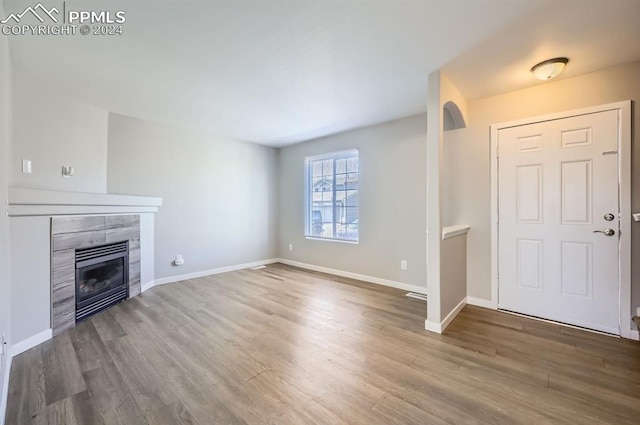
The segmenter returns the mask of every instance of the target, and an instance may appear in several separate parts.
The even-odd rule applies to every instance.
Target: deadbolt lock
[[[613,215],[614,214],[608,213],[604,215],[604,219],[609,222],[614,220],[615,216]]]

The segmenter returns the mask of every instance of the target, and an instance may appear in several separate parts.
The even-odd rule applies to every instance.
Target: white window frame
[[[329,237],[315,236],[311,234],[311,212],[313,201],[313,191],[311,187],[312,182],[311,171],[309,166],[310,162],[322,160],[332,159],[336,160],[342,157],[357,155],[358,159],[358,197],[360,188],[360,162],[359,149],[355,148],[346,150],[332,152],[324,154],[305,157],[304,172],[304,212],[305,216],[304,225],[304,232],[306,239],[337,242],[355,244],[359,244],[360,233],[360,229],[358,225],[358,235],[356,239],[347,239],[336,237]],[[332,190],[334,203],[335,201],[335,167],[333,168],[334,180]],[[360,204],[358,201],[358,217],[360,214]],[[333,219],[335,227],[335,215]]]

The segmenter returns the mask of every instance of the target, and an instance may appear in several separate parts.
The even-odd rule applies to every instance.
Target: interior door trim
[[[632,327],[631,315],[631,100],[591,107],[490,125],[491,155],[491,308],[498,309],[498,300],[499,278],[498,235],[499,228],[498,203],[499,198],[498,185],[499,155],[498,148],[498,132],[503,129],[537,123],[614,110],[618,110],[618,166],[620,217],[619,274],[619,314],[620,336],[624,338],[639,340],[639,332]]]

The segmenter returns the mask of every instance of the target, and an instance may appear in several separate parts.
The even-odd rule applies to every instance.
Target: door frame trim
[[[618,110],[618,169],[620,205],[619,297],[619,314],[620,336],[624,338],[633,339],[637,338],[637,333],[632,331],[631,315],[631,110],[632,106],[631,100],[539,116],[490,125],[491,155],[491,305],[494,309],[498,308],[499,287],[498,272],[499,268],[498,245],[498,202],[499,198],[498,185],[498,132],[503,129],[565,118],[614,110]]]

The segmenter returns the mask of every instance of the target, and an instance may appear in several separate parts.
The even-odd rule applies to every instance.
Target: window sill
[[[330,242],[335,242],[349,244],[357,245],[360,241],[348,240],[344,239],[326,238],[316,237],[310,236],[306,236],[304,237],[308,240],[312,240]]]

